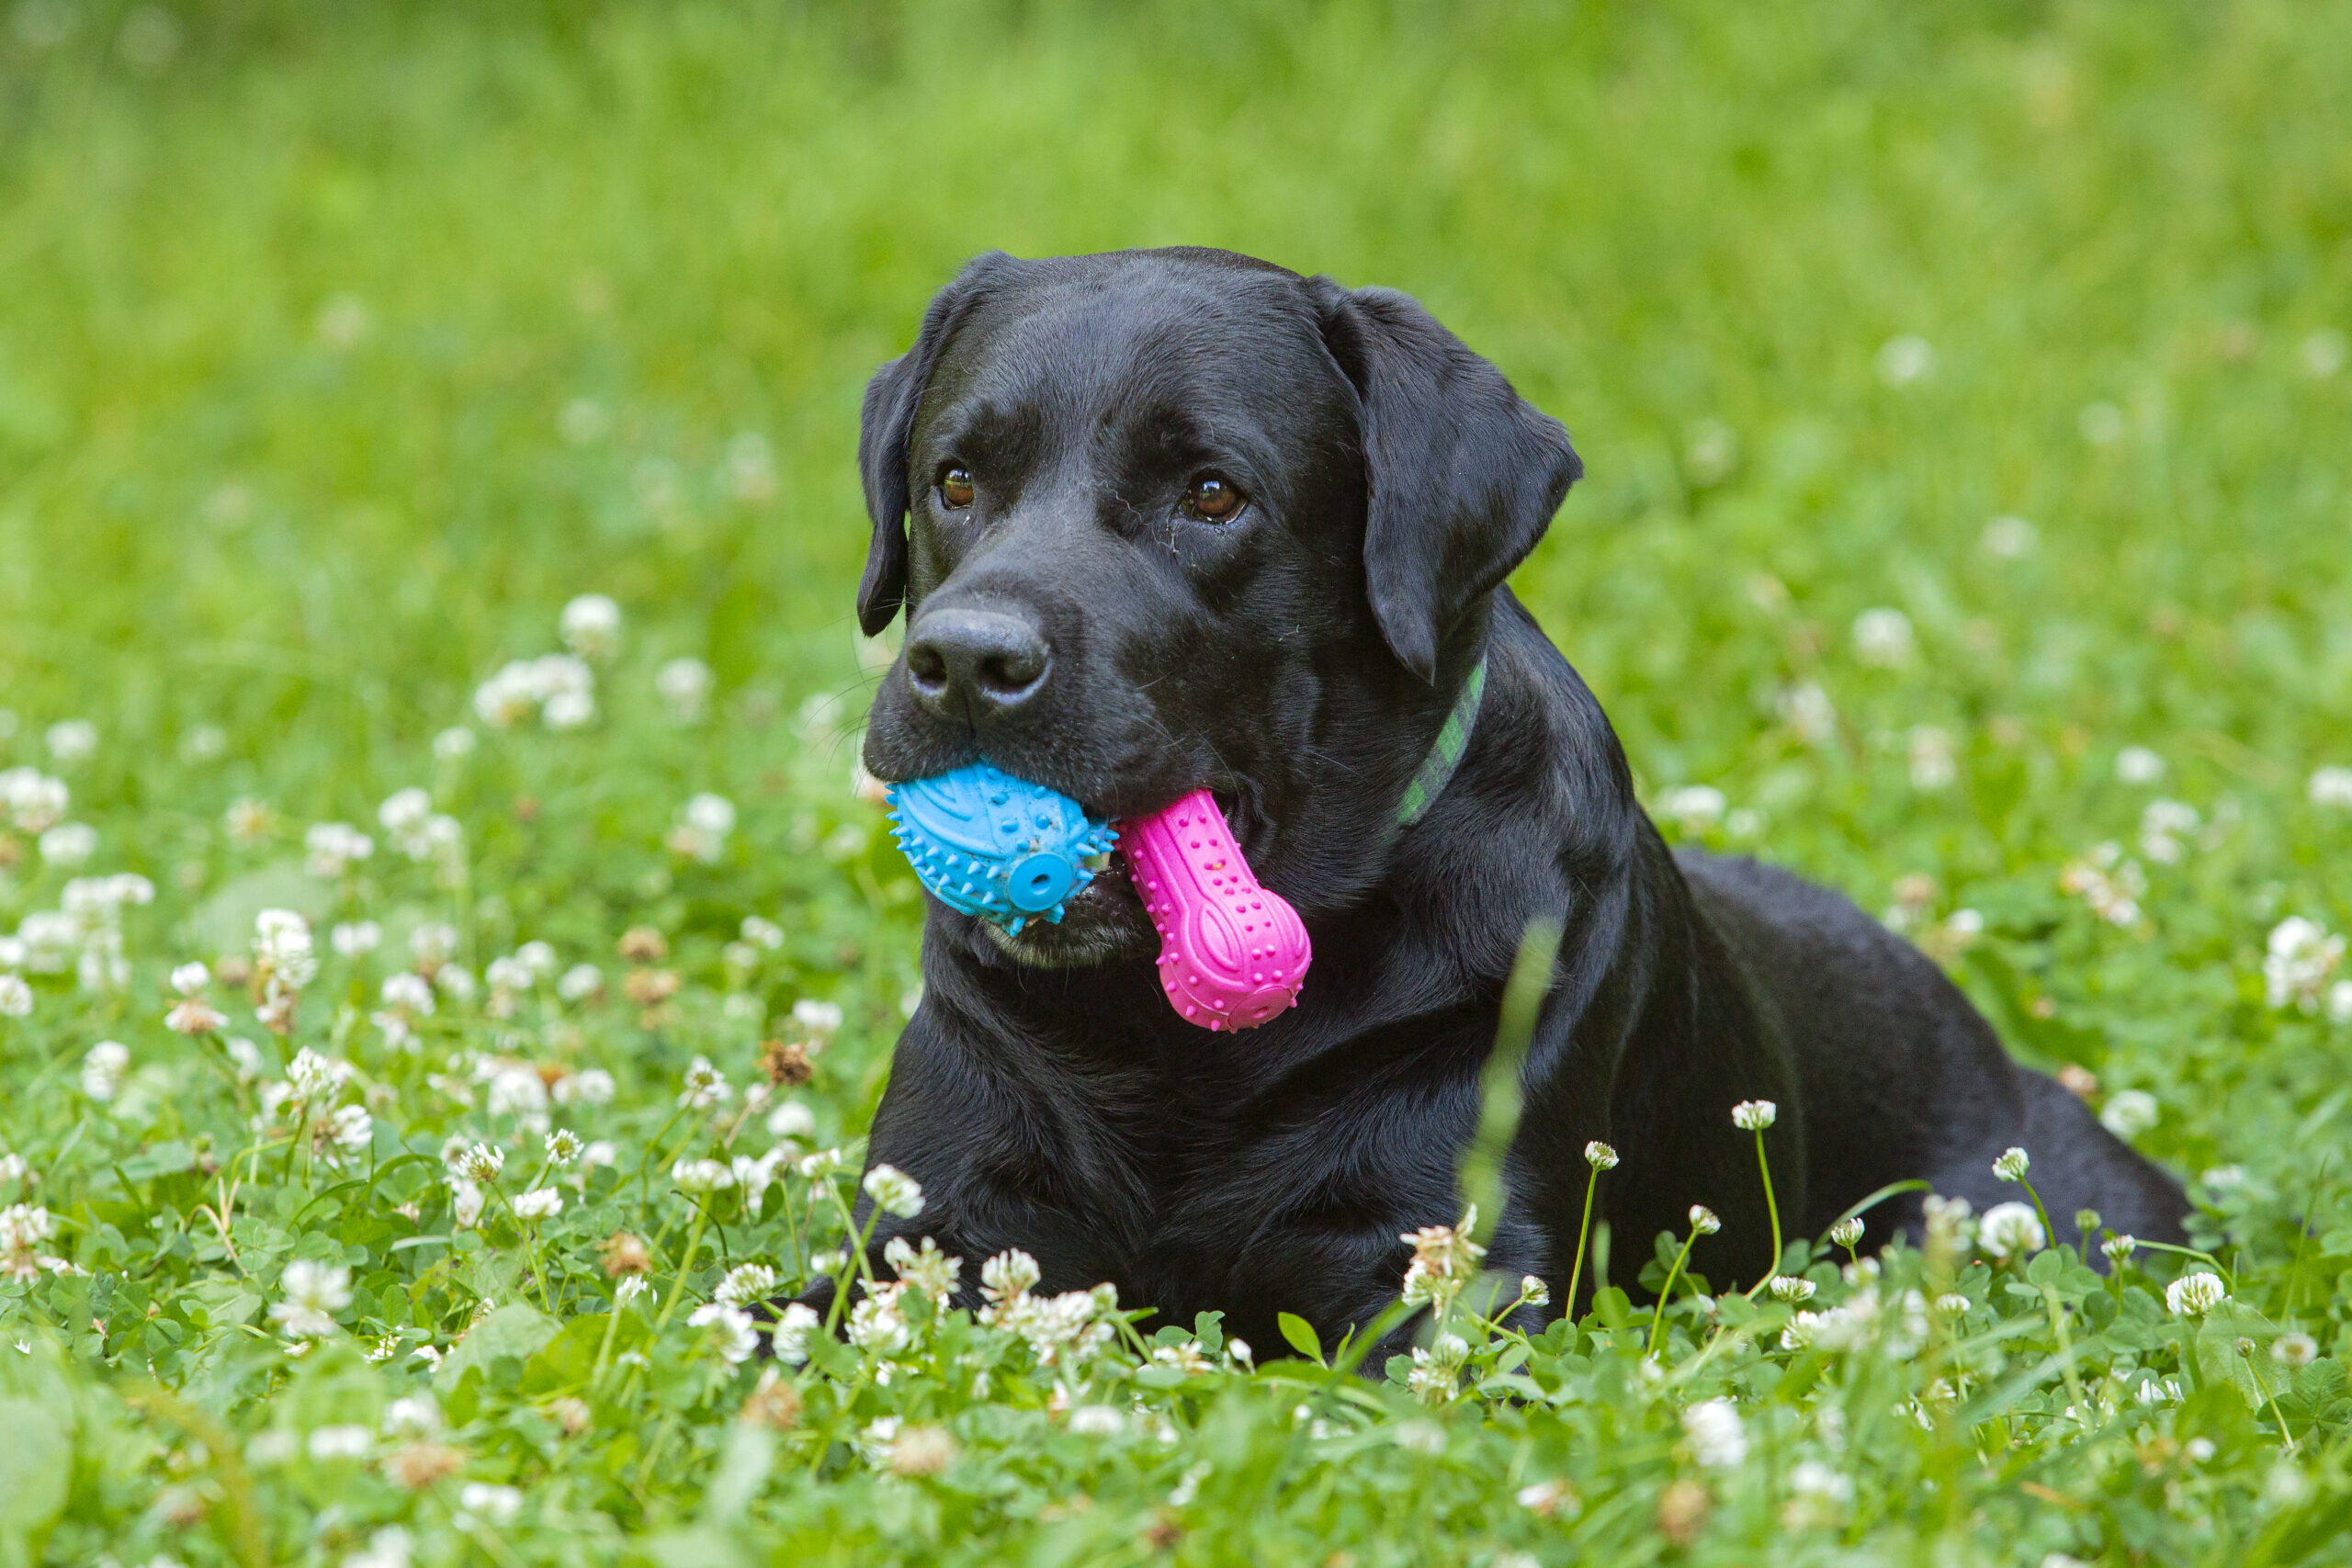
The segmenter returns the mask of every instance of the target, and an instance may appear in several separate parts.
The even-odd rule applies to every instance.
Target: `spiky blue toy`
[[[1031,918],[1059,923],[1067,897],[1089,884],[1118,837],[1110,824],[1089,818],[1079,803],[1051,789],[1014,777],[985,763],[973,763],[930,778],[891,784],[887,791],[895,838],[923,885],[943,902],[961,912],[987,919],[1017,935]]]

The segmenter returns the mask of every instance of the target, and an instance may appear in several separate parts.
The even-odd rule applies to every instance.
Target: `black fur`
[[[874,1242],[921,1234],[974,1262],[1008,1247],[1034,1253],[1052,1291],[1114,1281],[1123,1299],[1184,1323],[1203,1308],[1269,1348],[1283,1309],[1333,1337],[1396,1297],[1408,1255],[1399,1233],[1457,1217],[1456,1162],[1474,1128],[1503,984],[1528,921],[1554,916],[1566,931],[1532,1051],[1491,1264],[1566,1284],[1594,1138],[1622,1152],[1600,1198],[1623,1258],[1704,1201],[1725,1222],[1692,1259],[1717,1284],[1758,1278],[1773,1261],[1752,1140],[1729,1120],[1737,1100],[1777,1101],[1768,1142],[1787,1233],[1815,1235],[1855,1199],[1909,1177],[1984,1204],[2008,1195],[1988,1168],[2004,1146],[2023,1144],[2053,1217],[2095,1206],[2120,1230],[2178,1240],[2182,1192],[2050,1079],[2012,1065],[1988,1027],[1931,963],[1842,897],[1754,863],[1670,852],[1635,803],[1623,754],[1595,698],[1502,583],[1582,470],[1564,431],[1410,300],[1205,250],[975,262],[933,304],[913,348],[874,378],[860,450],[875,536],[858,608],[870,632],[903,604],[919,649],[928,625],[1008,628],[1051,649],[1045,677],[1007,697],[910,682],[902,656],[875,701],[865,756],[879,778],[920,778],[981,757],[1117,818],[1150,812],[1193,786],[1217,790],[1252,866],[1306,918],[1317,954],[1300,1006],[1254,1032],[1209,1034],[1177,1019],[1155,982],[1156,937],[1115,864],[1050,925],[1014,938],[932,903],[923,944],[926,995],[900,1041],[869,1155],[916,1176],[929,1198],[916,1220],[884,1219]],[[1422,822],[1399,829],[1398,799],[1482,652],[1490,661],[1484,706],[1460,770]],[[1218,524],[1182,512],[1186,487],[1210,470],[1240,487],[1247,508]],[[1916,1197],[1873,1213],[1867,1246],[1918,1221]],[[976,501],[951,511],[936,484],[951,461],[972,470]]]

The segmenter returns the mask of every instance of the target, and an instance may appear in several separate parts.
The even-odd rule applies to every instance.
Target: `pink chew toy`
[[[1127,858],[1133,882],[1164,943],[1159,964],[1171,1006],[1188,1021],[1212,1030],[1256,1028],[1295,1003],[1312,954],[1308,935],[1294,908],[1258,881],[1237,847],[1216,800],[1207,790],[1194,790],[1153,816],[1122,823],[1118,846]]]

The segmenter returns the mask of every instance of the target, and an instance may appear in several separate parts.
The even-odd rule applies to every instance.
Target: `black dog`
[[[1035,1254],[1051,1291],[1109,1282],[1177,1323],[1221,1308],[1232,1330],[1270,1346],[1283,1309],[1332,1337],[1396,1298],[1409,1257],[1399,1233],[1457,1218],[1456,1163],[1474,1130],[1503,985],[1531,918],[1556,918],[1566,932],[1523,1075],[1525,1102],[1489,1264],[1566,1284],[1595,1138],[1623,1153],[1600,1187],[1602,1213],[1638,1254],[1703,1202],[1724,1220],[1692,1259],[1717,1285],[1770,1270],[1770,1224],[1751,1138],[1731,1122],[1736,1100],[1777,1101],[1768,1145],[1788,1235],[1810,1236],[1881,1185],[1917,1177],[1982,1205],[2009,1195],[1989,1167],[2013,1143],[2061,1228],[2085,1205],[2140,1236],[2178,1239],[2184,1196],[2052,1080],[2012,1065],[1989,1028],[1931,963],[1842,897],[1754,863],[1669,852],[1634,799],[1623,750],[1594,698],[1501,581],[1534,546],[1581,467],[1563,430],[1411,300],[1218,252],[1187,249],[973,264],[931,304],[914,345],[867,388],[859,455],[874,534],[857,607],[869,635],[907,611],[907,644],[874,702],[865,761],[884,780],[919,779],[981,758],[1115,819],[1152,812],[1195,786],[1216,790],[1250,865],[1306,919],[1316,956],[1300,1005],[1254,1032],[1210,1034],[1178,1019],[1156,983],[1154,930],[1117,866],[1018,938],[932,902],[923,946],[925,997],[899,1043],[869,1154],[918,1178],[928,1203],[915,1221],[883,1220],[874,1247],[904,1232],[975,1260],[1011,1247]],[[1917,1196],[1871,1213],[1867,1246],[1919,1222]],[[1458,706],[1472,728],[1450,779],[1438,737]]]

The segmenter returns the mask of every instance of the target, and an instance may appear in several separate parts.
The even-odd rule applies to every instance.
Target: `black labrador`
[[[2120,1231],[2179,1240],[2183,1192],[2050,1078],[2013,1065],[1986,1024],[1933,964],[1842,897],[1753,862],[1669,851],[1635,800],[1622,748],[1594,697],[1502,581],[1535,544],[1582,468],[1564,430],[1412,300],[1204,248],[1040,260],[983,256],[936,296],[910,350],[878,371],[865,393],[859,457],[873,531],[857,610],[869,636],[907,613],[906,644],[874,700],[864,758],[881,780],[919,779],[981,758],[1115,819],[1152,812],[1196,786],[1215,790],[1250,865],[1304,916],[1316,953],[1300,1005],[1254,1032],[1210,1033],[1180,1020],[1157,984],[1155,931],[1119,865],[1018,937],[931,901],[922,951],[925,995],[899,1042],[869,1154],[916,1177],[928,1197],[917,1219],[883,1218],[873,1247],[903,1232],[976,1261],[1010,1247],[1033,1253],[1051,1291],[1109,1282],[1176,1323],[1218,1308],[1233,1331],[1272,1346],[1278,1310],[1302,1314],[1329,1341],[1396,1297],[1409,1256],[1400,1234],[1458,1217],[1457,1161],[1474,1133],[1504,984],[1531,919],[1556,919],[1566,932],[1522,1077],[1525,1098],[1489,1265],[1564,1285],[1579,1229],[1591,1139],[1622,1152],[1599,1193],[1623,1258],[1704,1202],[1724,1219],[1691,1260],[1715,1282],[1757,1280],[1774,1265],[1753,1139],[1732,1123],[1735,1101],[1776,1101],[1768,1146],[1788,1235],[1815,1235],[1862,1195],[1913,1177],[1982,1205],[2018,1194],[1989,1168],[2008,1145],[2023,1145],[2053,1219],[2092,1206]],[[1920,1222],[1917,1195],[1870,1215],[1867,1246]],[[1456,761],[1440,737],[1457,712],[1469,736]]]

